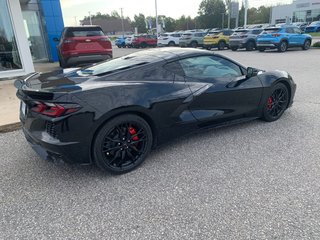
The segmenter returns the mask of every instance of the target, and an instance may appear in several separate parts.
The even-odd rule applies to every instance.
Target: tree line
[[[192,17],[183,15],[179,18],[175,19],[171,17],[163,15],[158,15],[159,23],[163,25],[164,30],[169,32],[177,30],[185,30],[199,28],[207,29],[208,28],[223,28],[227,27],[228,17],[230,2],[232,0],[202,0],[199,6],[198,15],[192,19]],[[260,6],[258,9],[253,7],[248,9],[248,15],[247,24],[252,24],[269,23],[270,21],[271,7]],[[128,16],[124,19],[131,23],[132,29],[137,28],[139,33],[147,32],[148,28],[150,25],[155,28],[155,16],[146,16],[141,13],[134,15],[132,21]],[[97,19],[114,20],[116,19],[121,20],[121,15],[116,11],[114,11],[110,14],[103,14],[99,12],[91,16],[92,20]],[[239,26],[244,26],[244,13],[245,9],[243,3],[239,11]],[[236,24],[236,20],[231,18],[230,27],[234,28]],[[89,20],[89,16],[85,16],[83,20]]]

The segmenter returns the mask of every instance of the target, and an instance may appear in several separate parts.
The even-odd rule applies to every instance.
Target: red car
[[[157,37],[154,35],[141,35],[139,36],[135,36],[132,42],[133,47],[137,48],[141,47],[142,48],[149,47],[147,46],[156,47],[157,45]]]
[[[112,58],[112,46],[111,42],[107,36],[103,32],[100,26],[83,26],[79,27],[67,27],[63,29],[60,40],[56,39],[59,43],[57,47],[58,49],[59,63],[62,68],[73,66],[81,64],[82,65],[101,61]]]

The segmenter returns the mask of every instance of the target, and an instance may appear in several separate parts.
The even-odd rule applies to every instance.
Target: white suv
[[[131,36],[127,36],[125,40],[125,46],[129,48],[133,47],[132,46],[132,42],[135,36],[136,35],[129,35]]]
[[[181,33],[177,33],[173,32],[174,33],[164,33],[159,36],[158,39],[157,45],[160,46],[172,46],[179,45],[179,40],[181,36]]]

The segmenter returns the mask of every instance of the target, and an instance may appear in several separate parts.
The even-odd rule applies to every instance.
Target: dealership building
[[[292,4],[282,5],[276,6],[272,8],[272,11],[271,24],[283,23],[300,22],[305,22],[320,21],[320,0],[295,0]]]
[[[59,38],[64,26],[61,8],[60,4],[60,0],[0,0],[0,80],[5,78],[24,75],[34,71],[33,63],[38,62],[53,62],[58,60],[55,38]]]

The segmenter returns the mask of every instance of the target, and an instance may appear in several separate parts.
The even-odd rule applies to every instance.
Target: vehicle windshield
[[[104,34],[101,29],[102,28],[96,27],[97,28],[91,27],[93,28],[83,27],[85,28],[78,27],[80,28],[72,28],[68,29],[66,33],[66,37],[83,37],[100,36],[104,36]]]
[[[271,34],[272,33],[276,33],[280,31],[282,29],[280,28],[268,28],[266,29],[265,29],[263,33],[266,34],[267,33]]]
[[[314,22],[313,22],[309,25],[312,26],[320,25],[320,21],[316,21]]]
[[[97,64],[86,68],[83,68],[76,73],[80,76],[97,76],[115,72],[121,70],[127,69],[132,67],[142,65],[147,63],[144,59],[140,59],[130,55],[123,57],[114,59]]]
[[[162,34],[159,36],[164,37],[170,36],[167,34]]]
[[[218,35],[222,32],[220,31],[212,31],[214,32],[209,32],[208,35]]]

